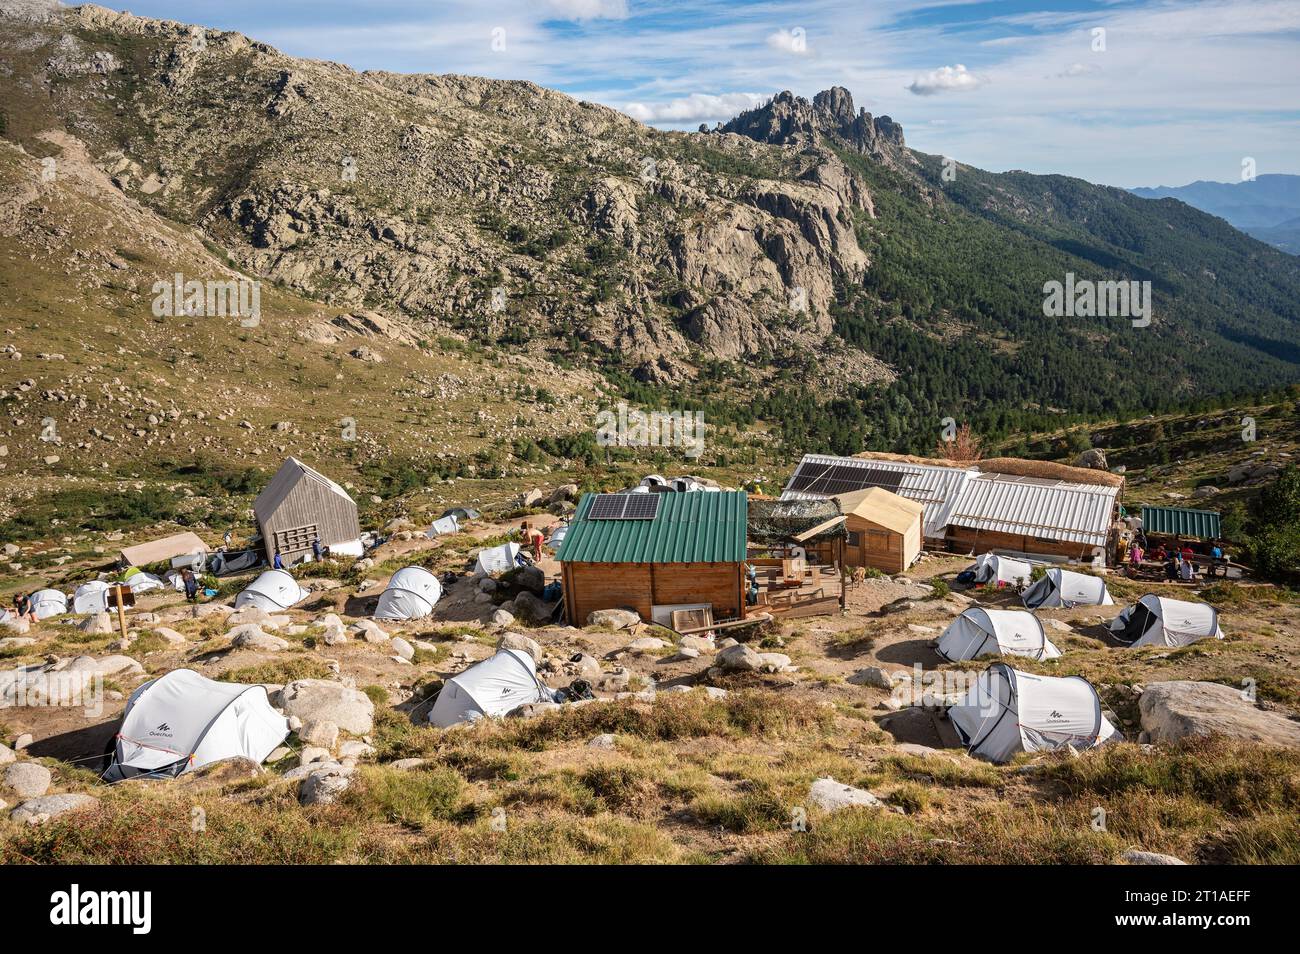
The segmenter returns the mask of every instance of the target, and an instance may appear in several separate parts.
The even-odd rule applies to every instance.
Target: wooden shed
[[[321,545],[334,551],[356,555],[361,554],[360,531],[356,504],[341,486],[295,458],[290,456],[254,502],[254,513],[261,532],[267,560],[272,561],[277,550],[287,565],[312,552],[313,540],[319,539]]]
[[[744,492],[691,492],[654,494],[587,494],[582,498],[558,553],[567,617],[572,624],[581,626],[594,610],[626,608],[636,611],[644,620],[671,620],[671,611],[709,605],[715,620],[741,616],[744,610],[743,565],[745,558],[748,499]]]
[[[839,495],[835,498],[845,516],[848,537],[844,550],[845,567],[872,567],[887,573],[901,573],[909,567],[921,551],[925,505],[879,488],[868,488]]]

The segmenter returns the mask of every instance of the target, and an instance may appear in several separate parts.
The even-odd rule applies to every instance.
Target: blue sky
[[[359,69],[468,74],[527,80],[610,106],[662,128],[690,128],[724,119],[787,88],[805,97],[834,84],[849,87],[857,104],[901,122],[909,145],[988,169],[1064,173],[1119,186],[1178,185],[1197,179],[1237,181],[1245,158],[1253,158],[1258,173],[1300,173],[1300,3],[1295,0],[896,0],[824,0],[737,2],[718,0],[286,0],[131,0],[130,10],[138,14],[239,31],[295,55],[334,60]]]

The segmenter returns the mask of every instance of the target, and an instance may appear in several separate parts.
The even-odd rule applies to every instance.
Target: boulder
[[[602,675],[597,684],[598,690],[609,692],[620,692],[625,691],[630,687],[631,673],[624,668],[620,668]]]
[[[14,751],[4,744],[0,742],[0,765],[4,765],[12,763],[16,761],[17,757]]]
[[[160,636],[171,645],[176,646],[184,644],[188,641],[185,636],[177,631],[171,628],[163,626],[154,626],[150,630]]]
[[[614,629],[624,629],[641,622],[641,617],[636,612],[620,609],[604,609],[591,612],[587,617],[587,626],[607,626]]]
[[[1106,471],[1109,469],[1107,458],[1104,450],[1097,448],[1091,448],[1079,454],[1075,461],[1074,466],[1082,468]]]
[[[113,618],[108,612],[100,612],[89,616],[77,625],[81,632],[92,635],[111,635],[114,631]]]
[[[567,483],[558,486],[550,495],[550,504],[559,503],[565,501],[572,501],[577,499],[579,494],[579,486],[575,483]]]
[[[91,808],[98,804],[98,799],[89,795],[77,793],[47,795],[24,801],[11,813],[11,820],[19,823],[40,824],[69,812]]]
[[[771,652],[757,654],[759,659],[762,670],[766,672],[780,672],[788,670],[791,666],[792,660],[788,655]]]
[[[827,812],[833,812],[852,807],[861,806],[877,808],[884,807],[883,803],[873,794],[867,790],[855,788],[838,782],[832,778],[826,777],[815,780],[811,785],[808,798],[811,804]]]
[[[321,639],[325,645],[333,646],[345,644],[348,640],[348,636],[345,625],[338,615],[330,613],[317,622],[325,628]]]
[[[3,777],[4,787],[12,791],[21,798],[26,799],[38,798],[47,792],[52,780],[51,770],[36,762],[24,761],[10,764],[5,771]]]
[[[716,658],[716,664],[724,670],[733,671],[759,671],[764,664],[760,655],[744,644],[736,644],[720,651]]]
[[[627,647],[627,651],[636,653],[661,651],[669,645],[662,640],[656,637],[643,637],[632,641]]]
[[[368,643],[379,644],[388,642],[390,638],[388,633],[372,620],[363,618],[349,628],[351,632]]]
[[[526,566],[516,571],[512,578],[516,585],[539,597],[543,592],[546,585],[546,575],[540,567],[534,566]]]
[[[306,774],[299,788],[299,800],[302,805],[326,805],[332,803],[347,790],[351,781],[352,770],[336,762],[328,762]]]
[[[703,653],[711,653],[715,652],[717,648],[715,643],[710,639],[706,637],[693,635],[681,636],[680,647],[683,649],[693,649]]]
[[[253,649],[274,652],[289,648],[289,642],[280,637],[266,633],[256,624],[249,623],[238,626],[227,634],[233,647]]]
[[[519,633],[507,632],[502,635],[496,645],[497,651],[509,649],[521,650],[527,653],[536,661],[540,660],[542,652],[540,645],[534,640]]]
[[[331,721],[344,731],[357,735],[369,734],[373,727],[374,704],[364,693],[336,682],[313,679],[292,681],[275,695],[278,706],[288,717],[299,717],[305,725],[313,721]]]
[[[1130,865],[1172,865],[1183,866],[1187,863],[1171,855],[1135,850],[1127,850],[1121,856],[1121,860]]]
[[[1215,734],[1273,745],[1300,748],[1300,724],[1285,717],[1259,708],[1243,696],[1241,689],[1215,683],[1184,681],[1149,683],[1139,698],[1141,726],[1153,742],[1172,741],[1185,737]]]
[[[318,746],[331,751],[337,743],[339,735],[339,726],[331,720],[313,720],[305,721],[297,733],[300,740],[307,745]]]
[[[885,690],[890,690],[894,687],[888,672],[879,667],[867,667],[856,672],[846,680],[851,684]]]
[[[525,590],[517,594],[514,600],[515,612],[518,616],[527,622],[538,625],[548,623],[552,619],[557,604],[544,601],[530,592]]]
[[[125,655],[111,655],[98,659],[83,655],[72,660],[63,671],[68,672],[83,672],[104,677],[119,676],[135,676],[144,674],[144,668],[135,660]]]
[[[400,637],[393,637],[390,643],[390,647],[398,657],[407,661],[411,661],[415,654],[415,649],[410,642]]]
[[[520,494],[519,501],[520,506],[524,508],[531,508],[539,506],[543,503],[546,498],[541,490],[536,488]]]
[[[497,608],[491,615],[489,621],[490,625],[496,628],[504,628],[513,625],[516,621],[515,616],[510,612],[502,608]]]

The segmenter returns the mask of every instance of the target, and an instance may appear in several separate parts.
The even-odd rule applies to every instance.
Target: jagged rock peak
[[[874,117],[865,109],[855,110],[852,95],[846,88],[836,86],[816,94],[811,102],[788,91],[780,92],[767,104],[742,113],[722,127],[721,131],[739,134],[761,141],[777,144],[816,145],[823,137],[829,137],[867,154],[875,154],[904,147],[902,127],[887,116]]]

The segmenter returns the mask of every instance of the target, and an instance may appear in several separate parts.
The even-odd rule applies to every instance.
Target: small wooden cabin
[[[267,561],[271,562],[278,551],[286,565],[311,553],[313,539],[337,553],[356,555],[362,553],[357,505],[341,486],[295,458],[290,456],[254,502],[254,513],[262,535]]]
[[[901,573],[909,567],[922,550],[925,505],[877,487],[840,494],[835,499],[844,515],[848,536],[844,549],[845,567],[871,567],[890,574]]]
[[[709,605],[716,620],[741,616],[744,609],[744,573],[748,500],[745,492],[683,492],[675,493],[586,494],[582,498],[558,552],[567,617],[573,625],[582,626],[595,609],[632,609],[646,620],[671,621],[672,610]]]

